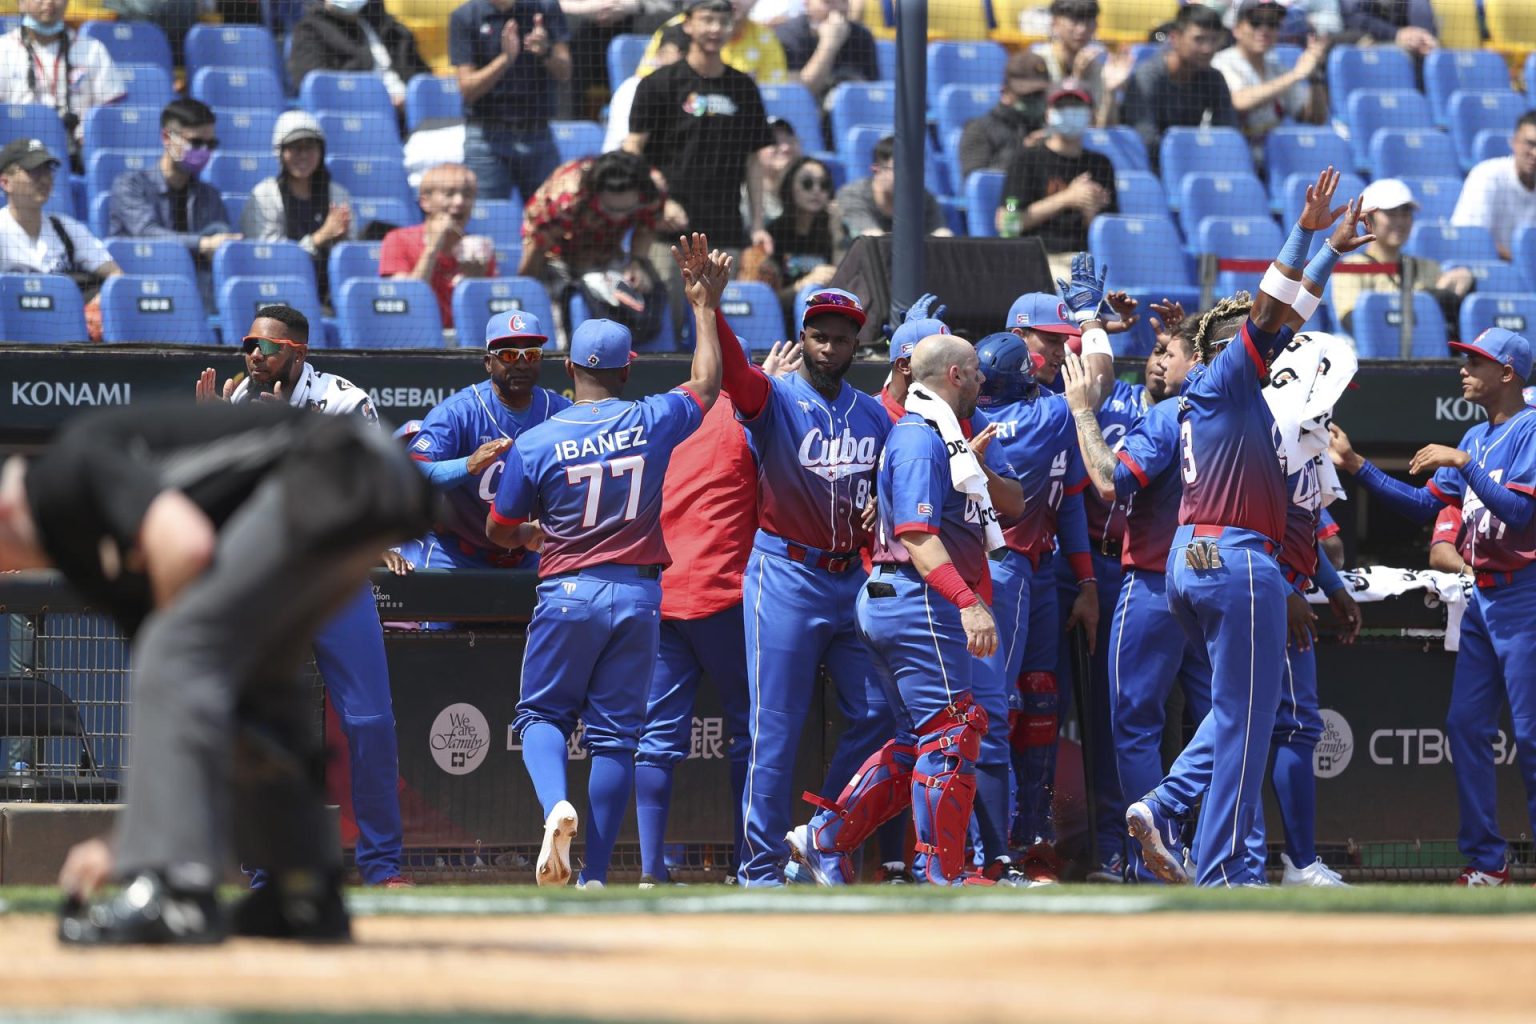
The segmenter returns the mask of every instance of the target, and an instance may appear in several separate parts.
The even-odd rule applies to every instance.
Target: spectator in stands
[[[872,155],[871,176],[847,183],[836,195],[837,207],[842,216],[845,234],[850,240],[863,236],[877,236],[890,233],[893,227],[895,193],[894,136],[886,136],[877,142]],[[938,236],[948,236],[954,234],[947,226],[942,210],[933,195],[925,190],[924,233]]]
[[[820,99],[836,85],[845,81],[878,81],[880,77],[875,39],[869,29],[849,17],[849,0],[806,0],[805,13],[787,20],[776,29],[791,71],[797,73],[799,81]]]
[[[1168,128],[1179,126],[1238,126],[1229,89],[1222,75],[1211,67],[1212,59],[1226,36],[1219,14],[1207,7],[1192,3],[1181,8],[1171,27],[1167,51],[1157,58],[1143,62],[1132,74],[1126,86],[1121,119],[1140,134],[1154,163],[1157,159],[1161,137]]]
[[[1044,126],[1047,94],[1050,90],[1050,78],[1046,58],[1034,51],[1013,51],[1008,59],[998,105],[983,115],[968,121],[962,132],[959,148],[962,176],[967,178],[976,170],[1006,171],[1021,148],[1030,142]]]
[[[319,122],[305,110],[290,110],[281,115],[274,126],[272,146],[279,159],[279,173],[256,184],[242,211],[240,223],[242,236],[257,241],[293,240],[315,260],[316,279],[322,299],[329,295],[326,273],[328,251],[335,242],[357,237],[348,192],[342,184],[332,181],[324,163],[325,137]]]
[[[162,155],[155,167],[123,173],[112,183],[109,228],[110,236],[176,238],[203,261],[199,265],[206,269],[206,259],[225,242],[242,237],[231,230],[227,212],[218,190],[198,178],[218,146],[215,113],[198,99],[175,99],[163,109],[160,119]]]
[[[1501,259],[1512,260],[1512,236],[1517,228],[1536,224],[1536,111],[1527,111],[1517,122],[1511,142],[1512,156],[1491,158],[1480,163],[1468,173],[1452,216],[1452,224],[1484,227],[1492,233]]]
[[[1050,23],[1050,38],[1034,45],[1030,50],[1044,58],[1052,86],[1070,78],[1092,96],[1096,115],[1095,123],[1107,123],[1113,94],[1122,88],[1131,71],[1134,55],[1127,49],[1113,56],[1095,38],[1100,10],[1098,0],[1053,0],[1049,7]]]
[[[621,148],[629,129],[629,116],[635,93],[641,80],[653,71],[682,59],[689,46],[689,38],[680,23],[661,30],[659,43],[655,40],[633,75],[621,82],[613,92],[608,109],[603,151],[608,152]]]
[[[69,159],[80,169],[80,148],[83,138],[83,118],[89,109],[121,100],[126,94],[126,85],[105,47],[96,40],[77,37],[64,23],[68,0],[17,0],[22,24],[0,36],[0,102],[45,105],[58,111],[70,142]]]
[[[1009,167],[1003,189],[1004,200],[996,212],[999,234],[1003,232],[1007,201],[1015,200],[1023,236],[1039,237],[1046,248],[1054,276],[1070,280],[1072,255],[1087,250],[1088,226],[1095,216],[1118,209],[1113,168],[1106,156],[1082,147],[1082,135],[1091,125],[1093,115],[1092,96],[1068,80],[1049,96],[1046,114],[1046,137],[1044,143],[1022,149]]]
[[[841,215],[833,198],[833,180],[830,167],[815,157],[801,157],[790,166],[781,183],[779,195],[783,213],[769,224],[782,296],[791,307],[797,291],[805,287],[831,285],[843,244]]]
[[[750,19],[749,15],[757,0],[731,0],[734,14],[734,28],[720,55],[727,65],[748,75],[760,86],[779,84],[789,80],[785,51],[773,29]],[[667,30],[681,28],[685,15],[679,14],[671,18],[654,34],[642,60],[638,73],[643,76],[659,65],[649,61],[666,40]]]
[[[1286,12],[1278,31],[1279,41],[1290,45],[1306,45],[1311,35],[1329,39],[1340,34],[1343,26],[1339,0],[1276,0]],[[1205,5],[1221,13],[1226,27],[1235,28],[1244,0],[1199,0]]]
[[[760,151],[757,167],[760,180],[759,192],[762,197],[764,221],[771,221],[779,217],[785,209],[781,204],[782,187],[788,168],[803,156],[804,150],[792,124],[782,118],[771,118],[770,124],[774,137],[774,143]],[[747,201],[743,185],[743,202]],[[745,205],[742,213],[748,214]]]
[[[1253,149],[1256,167],[1263,168],[1264,140],[1268,133],[1283,121],[1321,122],[1324,112],[1315,105],[1309,81],[1320,68],[1328,50],[1327,42],[1315,36],[1289,71],[1275,52],[1280,27],[1287,10],[1274,0],[1243,0],[1233,32],[1235,45],[1216,54],[1211,65],[1225,78],[1240,127]]]
[[[449,27],[449,56],[457,74],[466,114],[464,160],[489,198],[508,199],[514,188],[523,196],[531,195],[556,167],[560,157],[548,123],[555,113],[557,85],[571,79],[572,69],[567,22],[556,0],[470,0],[452,12]]]
[[[1376,209],[1367,219],[1367,229],[1377,237],[1367,248],[1343,256],[1340,264],[1396,264],[1411,271],[1414,290],[1431,292],[1439,303],[1451,338],[1456,338],[1460,302],[1475,287],[1472,273],[1465,266],[1442,269],[1436,261],[1405,256],[1402,251],[1411,233],[1418,204],[1406,183],[1397,179],[1378,179],[1366,187],[1361,198],[1362,209]],[[1335,273],[1331,281],[1331,302],[1334,312],[1346,330],[1353,331],[1352,314],[1362,294],[1369,292],[1401,293],[1404,275],[1401,269],[1396,273]]]
[[[1341,13],[1345,32],[1350,36],[1383,44],[1392,42],[1417,59],[1421,59],[1439,46],[1432,0],[1341,0]]]
[[[424,215],[423,224],[397,228],[386,234],[381,248],[379,272],[382,277],[421,280],[429,283],[438,300],[442,325],[446,328],[453,326],[451,302],[454,287],[462,278],[495,277],[497,266],[491,239],[485,236],[466,236],[465,231],[477,197],[476,175],[465,165],[449,163],[435,166],[424,173],[419,190],[419,202]]]
[[[377,72],[382,79],[397,110],[403,109],[408,81],[416,75],[431,73],[410,30],[387,12],[381,0],[312,0],[301,18],[291,27],[287,66],[290,81],[297,88],[310,71]]]
[[[599,110],[609,90],[607,51],[612,39],[623,34],[648,33],[676,12],[676,4],[669,0],[558,0],[569,27],[572,70],[570,85],[578,116],[591,116]]]

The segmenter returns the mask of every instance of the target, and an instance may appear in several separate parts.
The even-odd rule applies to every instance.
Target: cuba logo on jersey
[[[850,476],[873,471],[877,456],[876,439],[872,437],[856,438],[846,428],[839,437],[829,438],[818,428],[812,430],[804,437],[798,451],[799,463],[807,470],[829,481],[836,481]]]

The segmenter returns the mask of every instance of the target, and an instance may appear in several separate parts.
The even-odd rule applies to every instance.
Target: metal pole
[[[895,5],[897,57],[895,116],[895,195],[892,240],[891,319],[896,320],[896,311],[905,311],[922,293],[925,274],[924,241],[926,118],[926,88],[927,0],[899,0]]]
[[[1413,340],[1415,329],[1415,313],[1413,301],[1416,273],[1415,259],[1399,255],[1399,269],[1401,286],[1400,295],[1401,314],[1399,334],[1400,348],[1400,358],[1407,360],[1412,358]]]

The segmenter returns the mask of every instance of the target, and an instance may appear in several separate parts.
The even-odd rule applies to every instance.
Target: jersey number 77
[[[621,521],[633,521],[638,514],[645,464],[645,456],[635,455],[616,458],[608,462],[595,462],[565,467],[567,484],[573,485],[585,483],[587,488],[581,525],[585,529],[595,526],[599,520],[605,478],[604,467],[608,470],[607,476],[616,480],[627,476],[628,493]]]

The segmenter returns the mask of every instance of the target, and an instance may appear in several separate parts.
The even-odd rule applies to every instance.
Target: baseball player
[[[358,829],[355,860],[364,883],[395,888],[413,884],[400,873],[403,835],[398,793],[398,745],[382,629],[371,584],[366,584],[314,636],[314,656],[328,696],[334,706],[348,743],[353,811]],[[214,368],[204,369],[194,391],[199,402],[223,399],[238,405],[252,401],[277,401],[330,415],[356,416],[375,426],[379,420],[366,392],[337,375],[316,371],[307,361],[309,325],[304,313],[285,305],[270,305],[259,308],[243,345],[247,376],[237,383],[233,378],[220,386]],[[263,884],[258,870],[252,884]]]
[[[482,361],[487,379],[456,392],[429,412],[409,450],[413,458],[422,463],[429,477],[445,493],[445,517],[428,535],[402,546],[401,554],[414,569],[536,568],[537,555],[524,549],[491,549],[485,533],[485,521],[504,466],[504,454],[519,434],[572,405],[562,394],[537,386],[547,338],[536,315],[518,309],[491,315],[485,326],[485,349]]]
[[[1473,575],[1473,570],[1466,560],[1470,556],[1469,537],[1461,518],[1461,510],[1453,505],[1445,505],[1435,519],[1430,543],[1428,564],[1432,570],[1457,574]]]
[[[733,262],[719,252],[711,253],[697,277],[685,263],[685,285],[697,327],[691,379],[668,393],[631,402],[620,399],[632,356],[630,331],[609,320],[588,320],[574,331],[566,364],[575,386],[576,404],[520,435],[509,452],[486,528],[491,542],[508,549],[542,543],[537,604],[529,627],[514,729],[522,738],[524,761],[545,814],[544,836],[535,871],[539,885],[565,885],[571,875],[569,844],[578,827],[577,810],[567,801],[567,742],[580,718],[590,753],[588,834],[581,886],[601,889],[633,785],[635,753],[646,708],[646,687],[635,682],[649,678],[658,654],[662,570],[671,560],[660,530],[662,486],[673,450],[698,427],[720,390],[720,350],[714,314]],[[708,246],[697,234],[684,248]]]
[[[325,941],[344,941],[351,932],[340,890],[342,865],[325,812],[322,763],[309,696],[296,677],[316,627],[354,596],[383,547],[428,528],[431,488],[387,436],[355,417],[322,417],[273,402],[239,405],[142,405],[76,418],[30,468],[17,456],[0,469],[0,570],[57,566],[92,605],[109,610],[133,644],[131,769],[111,845],[93,839],[70,851],[59,880],[69,899],[60,921],[60,939],[70,944],[206,944],[234,934]],[[216,903],[215,888],[227,864],[232,836],[238,855],[269,866],[270,882],[247,896],[226,922]],[[87,905],[93,890],[114,875],[126,884],[118,895]]]
[[[1509,880],[1507,847],[1496,825],[1494,741],[1501,702],[1509,701],[1519,768],[1526,787],[1532,820],[1536,823],[1536,632],[1529,626],[1536,611],[1536,571],[1531,568],[1536,545],[1536,413],[1521,394],[1532,368],[1531,346],[1525,337],[1496,326],[1465,343],[1450,343],[1451,350],[1466,355],[1460,374],[1463,397],[1487,410],[1488,418],[1469,429],[1457,448],[1428,444],[1410,460],[1409,473],[1433,473],[1426,487],[1414,488],[1388,476],[1353,450],[1346,434],[1335,426],[1331,457],[1385,504],[1418,521],[1429,522],[1443,505],[1458,508],[1465,532],[1464,549],[1477,586],[1462,621],[1446,729],[1457,783],[1460,818],[1458,845],[1467,863],[1456,883],[1462,886],[1498,886]]]
[[[748,432],[758,463],[759,527],[743,579],[751,744],[744,803],[745,847],[740,879],[748,886],[782,886],[789,847],[791,785],[797,747],[820,667],[824,666],[837,688],[839,707],[849,724],[834,753],[823,789],[812,801],[832,803],[848,778],[895,733],[894,718],[856,630],[854,599],[865,578],[857,552],[865,537],[860,516],[873,493],[876,458],[891,424],[878,399],[855,390],[842,379],[850,367],[865,314],[855,295],[825,288],[809,295],[800,335],[804,358],[799,372],[770,379],[729,345],[723,349],[725,385]]]
[[[975,767],[988,717],[973,699],[969,683],[977,663],[997,646],[996,628],[986,602],[990,594],[987,552],[989,543],[1001,546],[1003,537],[990,502],[988,477],[966,442],[962,425],[974,413],[981,377],[974,348],[948,333],[926,336],[910,351],[912,385],[906,397],[907,412],[890,431],[880,458],[878,478],[879,524],[873,552],[874,574],[857,597],[859,625],[898,719],[897,734],[855,773],[838,798],[797,832],[791,844],[819,881],[845,882],[852,874],[850,855],[882,823],[911,805],[917,838],[914,872],[919,881],[945,885],[986,879],[965,879],[966,844],[975,792]]]

